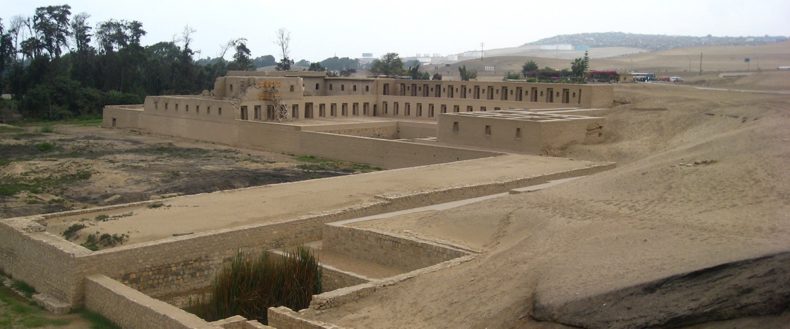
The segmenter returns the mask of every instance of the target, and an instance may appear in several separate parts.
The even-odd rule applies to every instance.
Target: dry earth
[[[375,228],[463,243],[484,249],[482,255],[473,261],[377,290],[372,295],[328,311],[307,313],[311,317],[354,328],[565,328],[558,324],[532,319],[533,304],[554,305],[661,278],[728,262],[790,250],[790,175],[786,169],[790,156],[790,96],[695,90],[656,85],[617,86],[617,106],[607,118],[608,141],[597,145],[577,145],[564,150],[562,155],[580,159],[618,162],[618,168],[535,192],[509,196],[444,211],[413,214],[400,219],[363,224]],[[705,323],[693,328],[786,328],[790,314]],[[688,299],[671,300],[681,314],[695,302]],[[707,291],[690,291],[700,296],[721,293],[715,285]],[[632,306],[649,308],[651,299],[641,299],[649,304]]]
[[[755,72],[775,72],[778,66],[785,66],[790,65],[790,41],[757,46],[724,46],[683,48],[661,51],[632,54],[614,57],[600,58],[593,58],[590,62],[591,69],[601,70],[640,71],[656,72],[660,75],[680,75],[686,78],[692,78],[698,75],[700,53],[703,53],[703,72],[722,72],[745,71],[749,69]],[[541,68],[547,66],[558,69],[566,68],[570,69],[570,59],[560,57],[556,58],[550,53],[540,56],[498,56],[486,57],[482,61],[478,59],[459,62],[448,66],[430,67],[427,71],[431,73],[437,72],[452,79],[458,79],[458,66],[465,66],[472,70],[477,70],[479,79],[500,81],[506,72],[521,72],[522,65],[529,60],[534,60]],[[495,66],[496,72],[487,72],[483,69],[487,66]],[[755,79],[758,84],[763,83],[767,86],[772,84],[760,81],[763,79]],[[748,56],[751,60],[751,64],[747,65],[744,61]],[[714,77],[710,80],[719,80]]]
[[[58,125],[51,129],[38,126],[19,127],[4,125],[0,127],[0,218],[84,208],[153,199],[168,195],[191,194],[324,177],[374,170],[368,166],[252,150],[242,150],[216,145],[155,136],[119,130],[102,129],[94,126],[72,125]]]

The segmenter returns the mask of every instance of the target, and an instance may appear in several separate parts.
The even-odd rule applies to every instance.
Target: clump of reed
[[[238,252],[231,262],[217,273],[207,297],[191,301],[188,309],[209,322],[237,315],[267,323],[267,311],[269,307],[285,306],[297,310],[308,307],[313,294],[321,293],[321,269],[314,254],[308,248],[300,247],[284,256],[270,254],[265,251],[257,257]]]

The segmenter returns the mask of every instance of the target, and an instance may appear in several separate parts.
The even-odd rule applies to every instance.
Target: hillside
[[[722,37],[706,36],[702,37],[624,33],[620,32],[605,32],[603,33],[587,33],[560,35],[525,44],[524,46],[535,45],[547,45],[562,44],[581,45],[589,47],[622,47],[639,48],[651,50],[665,50],[679,48],[706,46],[724,46],[731,45],[735,46],[758,45],[787,41],[789,37],[781,36],[752,36],[732,37],[726,36]]]
[[[606,70],[611,69],[621,71],[651,71],[661,74],[696,75],[699,70],[699,63],[700,53],[703,53],[703,72],[717,72],[745,71],[749,69],[753,71],[775,71],[778,66],[790,65],[790,41],[755,46],[716,46],[681,48],[659,51],[632,54],[621,56],[601,58],[594,56],[596,48],[590,49],[591,69]],[[520,72],[523,64],[532,59],[541,67],[547,66],[558,69],[570,68],[570,58],[557,58],[547,55],[545,56],[515,56],[485,57],[482,61],[478,59],[464,61],[445,66],[426,66],[424,70],[432,73],[437,72],[448,78],[457,78],[458,72],[458,67],[464,65],[473,70],[477,70],[479,79],[484,80],[500,80],[506,72]],[[495,72],[487,72],[483,69],[487,66],[494,66]],[[743,60],[748,56],[752,61],[749,66]]]

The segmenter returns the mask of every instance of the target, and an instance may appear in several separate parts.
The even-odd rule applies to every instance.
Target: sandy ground
[[[584,168],[596,163],[566,159],[524,155],[507,155],[502,156],[426,166],[376,172],[349,176],[319,179],[238,190],[179,197],[165,200],[160,207],[137,206],[51,219],[47,221],[48,231],[59,234],[74,223],[89,223],[84,232],[94,232],[129,235],[129,243],[148,241],[169,237],[175,234],[185,234],[250,224],[263,223],[309,215],[375,202],[377,196],[395,196],[492,182],[513,180],[546,174]],[[111,220],[101,221],[93,219],[104,214]]]
[[[299,157],[262,151],[237,149],[213,144],[194,142],[176,138],[167,138],[120,130],[103,129],[95,126],[56,125],[53,132],[41,132],[41,126],[15,127],[6,125],[0,128],[0,218],[11,217],[147,200],[169,195],[191,194],[340,175],[359,172],[347,163],[334,161],[310,163]]]
[[[481,256],[470,262],[377,290],[373,295],[322,313],[309,312],[311,317],[354,328],[559,328],[563,326],[533,321],[528,314],[535,293],[552,300],[567,300],[680,272],[790,248],[790,176],[786,167],[790,159],[789,96],[704,91],[653,85],[617,86],[618,107],[607,118],[609,136],[604,144],[572,146],[562,154],[575,158],[618,162],[618,168],[535,192],[498,198],[444,211],[411,214],[392,221],[375,221],[365,224],[378,229],[416,232],[458,241],[484,249]],[[790,314],[780,316],[736,320],[702,325],[695,328],[780,328],[790,321]]]
[[[725,46],[682,48],[662,51],[641,53],[612,57],[591,59],[589,68],[598,70],[639,71],[655,72],[659,75],[680,75],[686,78],[692,78],[698,75],[700,53],[703,54],[703,73],[713,72],[754,71],[775,72],[778,66],[785,66],[790,65],[790,41],[785,42],[756,46]],[[465,66],[472,70],[477,70],[479,80],[500,81],[507,72],[521,72],[522,65],[530,60],[534,60],[541,68],[547,66],[558,69],[566,68],[570,69],[571,58],[555,58],[554,53],[546,53],[542,55],[531,54],[527,56],[495,56],[487,57],[482,60],[477,59],[464,61],[441,67],[431,67],[429,72],[436,70],[445,77],[458,80],[458,66]],[[496,72],[487,72],[483,69],[487,66],[495,66]],[[748,57],[752,60],[748,66],[743,60]]]

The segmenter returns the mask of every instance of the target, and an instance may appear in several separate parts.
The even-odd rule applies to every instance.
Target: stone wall
[[[409,167],[488,157],[498,155],[500,153],[478,150],[474,150],[436,145],[420,144],[395,140],[384,140],[371,138],[315,132],[302,132],[301,139],[300,153],[375,165],[389,169]]]
[[[122,324],[122,328],[135,329],[163,328],[174,329],[189,329],[193,328],[218,329],[222,327],[212,325],[192,314],[150,297],[104,275],[93,275],[85,278],[85,307],[89,310],[99,313],[114,323]]]
[[[598,117],[587,117],[571,115],[545,115],[547,118],[523,119],[503,118],[495,116],[461,115],[446,114],[440,117],[438,125],[438,138],[440,142],[453,145],[481,147],[491,149],[532,154],[551,154],[550,150],[561,148],[574,143],[594,143],[603,140],[605,119]]]
[[[323,249],[345,255],[353,258],[408,271],[431,266],[451,259],[467,255],[467,252],[451,247],[425,241],[378,232],[371,230],[347,227],[337,224],[324,225],[323,234]]]
[[[270,325],[278,329],[342,329],[342,327],[315,320],[306,319],[287,307],[282,306],[280,307],[271,307],[268,309],[267,316],[269,324]]]
[[[66,241],[59,237],[45,231],[43,227],[34,221],[21,219],[0,220],[0,270],[16,279],[24,281],[36,289],[44,299],[56,303],[41,305],[51,310],[59,308],[59,304],[66,304],[65,311],[71,305],[77,302],[77,297],[79,293],[79,283],[82,277],[78,270],[79,261],[75,257],[82,253],[88,253],[86,249]]]
[[[246,252],[257,252],[270,249],[286,249],[321,239],[322,227],[324,223],[389,211],[389,206],[385,201],[331,212],[323,215],[308,217],[277,223],[253,225],[213,231],[98,251],[79,258],[82,272],[86,275],[94,273],[102,273],[154,297],[164,296],[192,290],[198,290],[209,286],[217,270],[240,250]]]

